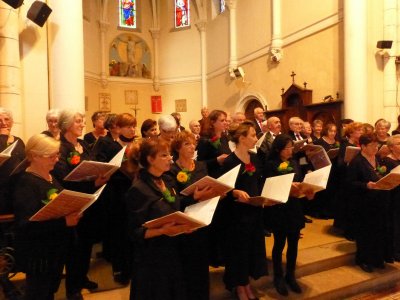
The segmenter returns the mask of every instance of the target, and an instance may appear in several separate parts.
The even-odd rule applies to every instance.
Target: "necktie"
[[[296,137],[296,139],[299,140],[301,140],[301,138],[299,134],[297,132]]]

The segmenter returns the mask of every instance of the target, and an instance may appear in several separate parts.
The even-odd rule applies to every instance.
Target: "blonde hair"
[[[60,145],[60,141],[57,140],[44,134],[36,134],[31,137],[28,141],[25,147],[25,152],[29,160],[33,155],[51,155],[56,153],[59,152]]]
[[[400,141],[400,134],[395,134],[397,135],[390,136],[387,140],[387,146],[390,147],[394,145],[399,143]]]

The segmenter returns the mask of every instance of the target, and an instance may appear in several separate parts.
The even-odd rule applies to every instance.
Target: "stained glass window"
[[[175,0],[175,28],[179,28],[186,27],[190,26],[190,6],[189,8],[190,1],[188,0]]]
[[[220,0],[220,13],[223,13],[225,10],[225,0]]]
[[[137,21],[136,0],[119,0],[119,25],[120,27],[131,28],[137,28]]]

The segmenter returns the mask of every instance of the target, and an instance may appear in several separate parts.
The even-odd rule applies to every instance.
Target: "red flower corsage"
[[[76,151],[72,151],[74,152],[70,152],[67,158],[67,161],[70,165],[75,166],[79,164],[81,159],[80,157],[80,153]]]
[[[216,136],[213,137],[209,140],[213,147],[217,149],[220,147],[221,143],[220,138],[219,138]]]
[[[250,176],[252,176],[256,170],[255,166],[250,162],[249,164],[245,164],[245,169],[243,173],[243,174],[246,173]]]

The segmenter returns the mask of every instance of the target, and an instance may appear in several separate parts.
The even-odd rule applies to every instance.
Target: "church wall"
[[[99,93],[109,93],[111,98],[111,111],[116,113],[127,112],[133,113],[129,106],[125,105],[125,90],[137,90],[139,99],[138,124],[147,118],[157,119],[160,115],[151,113],[151,95],[161,95],[163,104],[163,114],[175,112],[175,99],[187,99],[188,111],[181,113],[184,127],[192,118],[198,119],[200,114],[201,102],[200,68],[201,64],[200,53],[200,33],[194,24],[198,18],[193,6],[191,7],[192,19],[192,25],[190,29],[173,31],[173,4],[169,4],[165,1],[161,1],[160,12],[168,11],[167,15],[163,12],[160,19],[159,63],[160,90],[156,92],[153,88],[152,80],[139,78],[121,77],[110,77],[105,88],[101,87],[99,75],[101,71],[100,45],[93,47],[97,43],[92,43],[92,40],[100,41],[100,33],[97,23],[98,17],[92,13],[90,22],[86,20],[84,29],[85,49],[85,91],[88,101],[88,105],[86,114],[87,126],[86,130],[91,131],[90,115],[99,108]],[[150,1],[143,0],[138,2],[143,14],[139,20],[140,31],[117,30],[118,16],[117,2],[109,2],[108,12],[109,26],[106,36],[107,75],[108,73],[108,62],[109,48],[114,38],[123,33],[133,34],[143,39],[149,47],[152,54],[152,66],[154,62],[154,50],[153,41],[149,29],[153,27]],[[91,10],[96,11],[92,4]]]
[[[271,1],[259,0],[247,1],[239,0],[237,4],[237,54],[239,58],[246,56],[267,46],[271,40]]]
[[[222,68],[227,71],[228,70],[229,58],[230,53],[229,50],[229,11],[226,11],[219,15],[215,18],[207,22],[206,32],[207,50],[207,72],[209,73]]]
[[[288,13],[289,8],[287,3],[283,0],[282,17],[283,57],[279,64],[271,62],[268,53],[271,35],[271,3],[265,4],[260,3],[250,4],[239,0],[237,13],[238,23],[238,59],[245,72],[245,80],[231,80],[226,67],[222,69],[220,64],[215,61],[209,62],[209,68],[208,93],[210,108],[223,108],[232,113],[242,107],[242,99],[250,95],[256,96],[270,109],[281,109],[281,88],[288,88],[292,82],[290,75],[293,70],[297,74],[294,81],[301,86],[306,80],[308,88],[313,90],[313,102],[320,102],[325,95],[331,95],[335,98],[338,91],[339,97],[343,97],[343,61],[339,58],[343,56],[342,41],[339,37],[342,33],[342,26],[335,1],[326,1],[330,4],[319,10],[320,5],[315,3],[313,13],[309,17],[308,13],[297,4],[292,7]],[[210,25],[207,34],[214,37],[219,35],[223,37],[228,29]],[[211,51],[217,46],[217,42],[210,39],[208,56],[212,56]],[[294,26],[290,27],[285,24],[292,22],[294,18]],[[223,43],[225,46],[225,41],[222,37]],[[297,15],[292,17],[291,13]],[[227,54],[229,58],[229,48]],[[216,104],[216,99],[220,101]]]
[[[100,12],[99,1],[83,1],[83,18],[84,40],[84,50],[85,72],[93,74],[100,74],[101,70],[101,50],[100,37],[99,24]]]
[[[48,65],[47,60],[47,30],[46,26],[40,27],[26,18],[26,14],[31,5],[35,1],[31,0],[26,0],[20,8],[19,16],[20,40],[21,86],[22,108],[22,124],[21,129],[18,133],[13,130],[13,133],[21,137],[26,141],[32,135],[41,132],[47,128],[45,117],[49,107]]]

